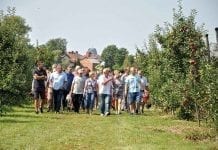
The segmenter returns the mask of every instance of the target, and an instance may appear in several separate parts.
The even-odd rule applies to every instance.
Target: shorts
[[[43,91],[34,91],[34,98],[35,100],[39,100],[39,98],[44,99],[45,99],[45,90]]]
[[[128,94],[128,98],[129,104],[132,104],[136,102],[140,102],[140,98],[141,98],[140,92],[133,92]]]

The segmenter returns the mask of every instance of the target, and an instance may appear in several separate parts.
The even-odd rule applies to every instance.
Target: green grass
[[[193,132],[209,133],[213,131],[205,127],[197,127],[197,123],[178,120],[170,116],[160,114],[160,112],[147,110],[144,115],[131,116],[126,113],[118,116],[113,114],[107,117],[101,117],[97,110],[94,115],[90,116],[86,114],[75,114],[71,112],[66,112],[62,114],[47,113],[36,115],[32,106],[26,106],[22,108],[14,108],[13,112],[8,113],[4,116],[0,118],[0,149],[49,149],[53,150],[58,149],[64,150],[75,149],[97,149],[101,150],[105,149],[120,150],[124,150],[128,149],[132,150],[174,149],[172,150],[182,149],[186,150],[193,149],[217,149],[217,141],[213,140],[205,139],[201,141],[195,141],[185,138]]]

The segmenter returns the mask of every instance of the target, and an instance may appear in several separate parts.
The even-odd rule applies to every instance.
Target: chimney
[[[215,28],[216,34],[216,42],[218,45],[218,27]]]
[[[210,52],[209,39],[208,34],[205,35],[206,41],[206,46],[208,53],[208,60],[210,63]]]

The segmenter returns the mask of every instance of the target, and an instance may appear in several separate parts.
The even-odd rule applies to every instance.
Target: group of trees
[[[128,53],[127,49],[123,48],[117,48],[117,46],[115,45],[109,45],[102,51],[101,58],[105,63],[106,66],[113,69],[119,69],[123,67],[123,63],[126,57],[127,55],[128,57]]]
[[[218,84],[217,80],[218,78],[218,59],[214,57],[208,58],[208,49],[205,44],[204,40],[204,36],[206,33],[203,26],[198,27],[195,21],[196,11],[192,10],[189,16],[184,16],[182,9],[181,1],[179,1],[179,10],[173,12],[173,24],[165,23],[164,27],[157,26],[155,32],[149,36],[148,44],[146,44],[146,49],[142,49],[136,48],[136,55],[128,55],[128,50],[123,53],[114,45],[110,45],[103,50],[102,59],[106,62],[106,66],[115,69],[121,69],[126,67],[135,66],[142,70],[149,80],[150,85],[151,99],[154,106],[160,108],[167,113],[171,112],[173,115],[177,115],[179,118],[189,120],[198,120],[199,124],[204,121],[212,125],[218,126],[217,110],[218,106],[217,98]],[[118,63],[117,59],[123,63]]]
[[[30,39],[29,41],[28,34],[30,30],[31,32],[31,28],[26,24],[25,19],[19,16],[15,15],[15,8],[8,8],[7,13],[4,13],[2,10],[0,13],[0,67],[1,65],[0,72],[0,114],[5,106],[21,104],[28,99],[28,93],[30,92],[32,80],[32,72],[35,67],[36,60],[42,60],[45,62],[46,66],[50,67],[54,63],[62,63],[62,56],[65,52],[67,43],[66,39],[58,38],[49,40],[46,44],[34,46],[30,44]]]
[[[198,120],[199,124],[203,119],[212,124],[215,123],[217,127],[217,111],[218,105],[217,101],[218,81],[217,58],[208,59],[208,50],[205,46],[204,39],[205,32],[203,27],[197,27],[195,20],[196,11],[192,9],[190,16],[187,17],[183,15],[181,3],[178,11],[174,11],[173,24],[166,23],[164,28],[157,26],[156,30],[149,38],[148,47],[147,51],[138,49],[136,55],[136,62],[137,66],[141,67],[149,78],[151,95],[153,104],[167,112],[172,112],[172,114],[177,114],[179,118],[190,120]]]

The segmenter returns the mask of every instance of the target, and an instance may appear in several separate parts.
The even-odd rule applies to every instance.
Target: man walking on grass
[[[47,79],[47,75],[46,72],[43,68],[43,62],[41,61],[37,61],[37,68],[33,73],[33,80],[34,78],[33,83],[34,95],[35,103],[34,101],[35,107],[35,113],[38,114],[40,110],[41,113],[43,113],[43,102],[45,98],[45,80]],[[41,100],[41,101],[38,100],[42,99]]]
[[[126,78],[125,85],[125,95],[128,95],[128,99],[130,108],[130,114],[136,114],[134,113],[138,114],[138,110],[136,110],[136,102],[140,101],[140,91],[141,81],[139,77],[136,73],[136,69],[133,67],[131,67],[130,70],[130,75]]]
[[[60,113],[61,101],[63,94],[63,92],[66,88],[67,81],[67,77],[66,72],[65,74],[62,70],[62,67],[59,63],[56,68],[56,72],[53,72],[50,77],[50,84],[52,85],[53,91],[54,107],[55,113]]]
[[[101,112],[101,116],[106,116],[110,114],[110,107],[112,91],[113,82],[111,81],[113,81],[113,77],[109,75],[110,68],[106,68],[103,70],[103,74],[99,77],[98,82],[99,91],[99,95],[101,102],[100,110]]]

